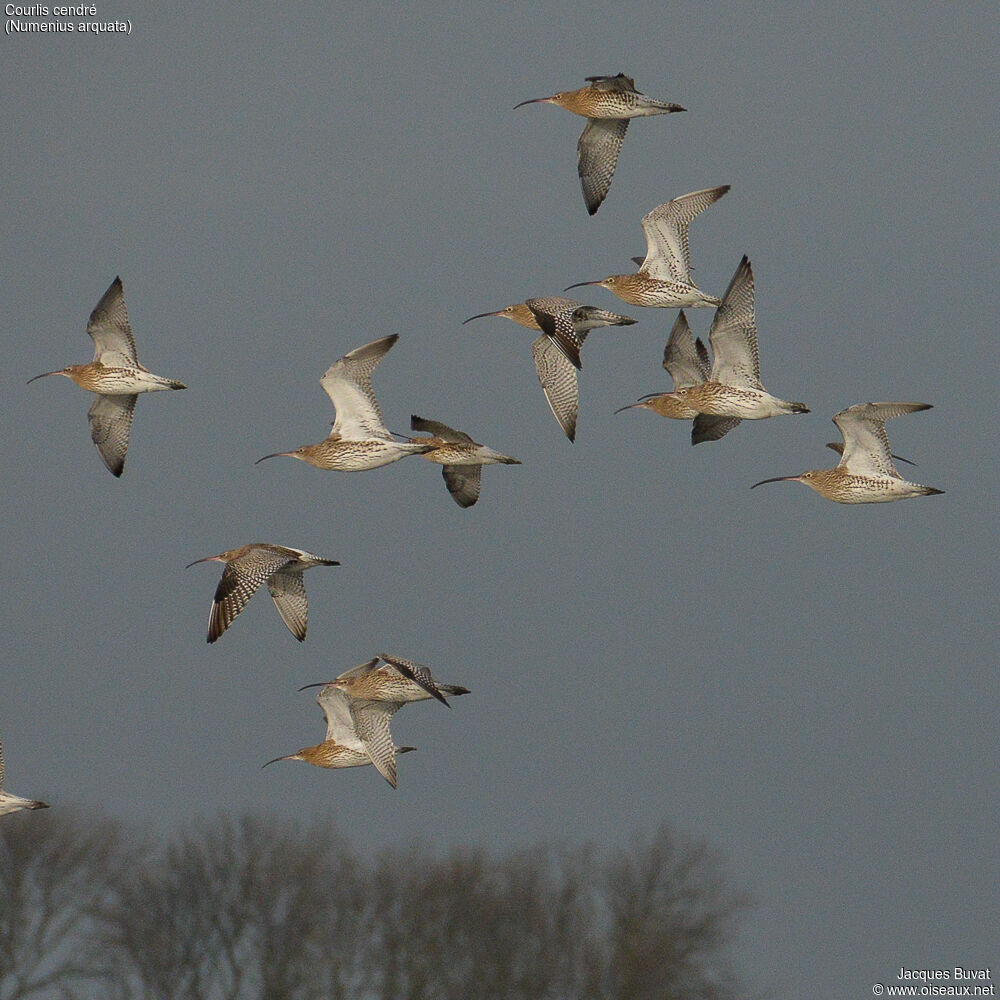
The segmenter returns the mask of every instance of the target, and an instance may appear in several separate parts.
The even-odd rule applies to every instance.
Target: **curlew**
[[[372,373],[387,352],[398,341],[398,334],[392,334],[355,349],[331,365],[322,378],[321,384],[333,403],[337,414],[329,435],[322,442],[302,446],[292,451],[269,454],[258,460],[256,464],[272,457],[287,456],[302,460],[318,468],[343,471],[362,471],[386,465],[413,454],[422,454],[431,450],[434,445],[396,441],[385,426],[381,410],[371,384]]]
[[[434,444],[434,448],[421,456],[426,460],[442,465],[442,473],[448,491],[460,507],[467,508],[475,504],[480,497],[482,465],[491,464],[522,464],[519,460],[502,454],[476,442],[468,435],[439,422],[411,415],[411,426],[412,430],[430,433],[432,438],[410,438],[410,442]]]
[[[679,405],[684,405],[697,412],[692,431],[692,444],[718,439],[744,419],[761,419],[788,413],[809,413],[805,404],[781,399],[768,393],[761,384],[754,301],[754,277],[749,259],[744,255],[715,314],[709,334],[713,358],[712,367],[707,380],[675,389],[672,395]]]
[[[636,273],[612,275],[601,280],[575,283],[567,288],[597,285],[605,288],[627,303],[647,307],[683,308],[718,307],[720,300],[701,291],[692,280],[688,232],[691,221],[730,190],[730,184],[689,193],[660,205],[643,217],[642,224],[647,244],[647,253]]]
[[[887,420],[901,415],[931,409],[931,404],[907,402],[858,403],[837,413],[833,419],[843,438],[842,458],[837,466],[831,469],[808,470],[800,475],[775,477],[755,483],[751,488],[770,482],[789,481],[802,482],[827,499],[840,503],[854,504],[887,502],[915,497],[941,494],[945,491],[903,480],[895,467],[884,425]]]
[[[323,742],[268,761],[263,767],[280,760],[301,760],[324,768],[343,768],[373,764],[393,788],[397,787],[396,755],[415,749],[411,747],[395,747],[389,727],[392,717],[405,704],[434,697],[447,704],[445,696],[469,693],[465,688],[437,683],[426,668],[407,660],[383,654],[340,675],[333,681],[322,685],[316,699],[326,716],[327,730]],[[387,660],[385,666],[377,667],[379,659]]]
[[[332,566],[340,563],[304,551],[271,543],[251,543],[213,556],[195,560],[187,568],[201,562],[212,561],[225,563],[225,568],[215,593],[210,613],[207,642],[214,643],[229,627],[262,583],[266,581],[277,610],[290,633],[301,642],[306,636],[308,607],[303,575],[305,570],[319,565]]]
[[[636,322],[633,318],[590,306],[586,306],[561,296],[529,298],[525,302],[509,305],[500,310],[475,315],[465,320],[463,324],[479,318],[496,316],[509,319],[529,329],[541,331],[542,335],[532,343],[532,352],[539,380],[553,414],[570,441],[574,441],[578,414],[578,385],[576,371],[581,368],[580,349],[589,331],[600,327],[632,325]]]
[[[0,744],[0,816],[20,810],[31,810],[48,808],[48,804],[38,800],[32,800],[18,796],[4,790],[4,761],[2,744]]]
[[[615,76],[586,76],[589,86],[568,92],[559,92],[549,97],[522,101],[514,109],[533,103],[549,103],[586,118],[587,123],[578,141],[578,171],[588,212],[594,215],[607,195],[630,119],[686,111],[682,106],[654,99],[636,90],[634,79],[620,73]]]
[[[28,382],[52,375],[65,375],[82,388],[97,395],[88,412],[91,436],[105,465],[115,477],[122,475],[138,393],[187,388],[183,383],[153,374],[138,361],[137,351],[126,308],[121,278],[116,277],[89,317],[87,331],[95,345],[94,361],[83,364],[69,365],[62,369],[40,374]]]

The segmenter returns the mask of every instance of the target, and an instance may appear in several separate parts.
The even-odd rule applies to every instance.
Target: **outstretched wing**
[[[215,642],[229,627],[259,587],[291,560],[287,554],[254,547],[248,554],[230,560],[226,565],[215,593],[209,620],[208,642]],[[279,604],[279,612],[285,617]]]
[[[544,334],[532,343],[532,352],[540,382],[552,412],[570,440],[575,441],[578,407],[578,387],[576,369],[550,337]]]
[[[392,787],[397,788],[396,749],[389,727],[390,720],[403,703],[399,702],[377,702],[356,700],[350,703],[350,708],[357,732],[367,754],[375,766]]]
[[[418,431],[425,432],[449,442],[475,444],[472,438],[464,432],[456,430],[440,422],[421,418],[415,415],[411,415],[411,429]]]
[[[285,625],[296,639],[301,642],[306,638],[308,607],[303,571],[278,570],[268,580],[268,587],[275,605]]]
[[[95,360],[112,367],[135,367],[139,365],[136,347],[125,304],[121,277],[116,277],[90,315],[87,330],[95,345]]]
[[[710,369],[708,363],[707,352],[700,340],[694,338],[683,310],[681,309],[674,324],[665,347],[662,365],[672,377],[675,389],[684,388],[707,381]]]
[[[844,439],[844,451],[838,467],[844,467],[852,474],[902,478],[894,465],[884,425],[886,420],[905,414],[930,409],[931,404],[904,402],[857,403],[836,414],[833,419]]]
[[[91,436],[106,467],[117,477],[121,477],[129,442],[130,430],[138,395],[107,395],[97,394],[88,412]]]
[[[348,439],[381,438],[392,439],[385,426],[381,410],[373,390],[371,381],[372,373],[384,356],[398,339],[398,334],[392,334],[356,349],[332,364],[321,379],[321,384],[336,408],[336,417],[330,433]]]
[[[689,224],[695,217],[720,198],[730,189],[729,184],[690,193],[660,205],[643,217],[642,223],[647,243],[647,253],[640,269],[655,279],[680,282],[691,284],[691,269],[688,236]]]
[[[588,213],[594,215],[607,195],[616,167],[617,161],[629,123],[629,118],[589,119],[578,141],[578,172]]]
[[[716,312],[709,334],[713,355],[712,380],[734,387],[761,389],[754,303],[754,275],[748,258],[744,255],[730,283]]]

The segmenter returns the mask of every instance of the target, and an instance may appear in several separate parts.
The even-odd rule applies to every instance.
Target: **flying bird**
[[[409,438],[412,443],[429,443],[434,445],[434,449],[423,454],[424,459],[441,465],[443,477],[448,491],[460,507],[467,508],[475,504],[480,497],[482,466],[489,464],[522,464],[519,460],[499,453],[474,441],[469,435],[439,422],[411,415],[411,429],[431,434],[432,438]]]
[[[751,488],[770,482],[793,481],[804,483],[825,498],[840,503],[854,504],[887,502],[921,496],[943,494],[943,490],[905,481],[895,467],[885,429],[885,421],[901,415],[931,409],[931,404],[908,402],[858,403],[839,412],[832,418],[843,438],[843,453],[839,464],[833,469],[808,470],[800,475],[775,477],[755,483]]]
[[[0,744],[0,815],[22,810],[32,810],[48,808],[48,804],[38,800],[32,800],[18,796],[4,790],[4,761],[2,744]]]
[[[306,635],[308,607],[303,575],[305,570],[319,565],[334,566],[340,563],[301,550],[269,543],[251,543],[213,556],[195,560],[187,568],[201,562],[212,561],[225,563],[225,568],[215,593],[210,613],[207,643],[214,643],[229,627],[262,583],[266,582],[277,609],[287,628],[298,641],[304,641]]]
[[[509,319],[529,329],[541,331],[542,335],[532,343],[532,353],[540,383],[553,414],[570,441],[575,440],[578,411],[578,384],[576,372],[581,368],[580,349],[589,331],[600,327],[632,325],[636,322],[633,318],[590,306],[586,306],[561,296],[529,298],[524,302],[509,305],[499,310],[475,315],[465,320],[463,324],[479,318],[496,316]]]
[[[118,478],[122,475],[138,393],[187,388],[183,383],[153,374],[138,361],[136,345],[127,313],[121,279],[116,277],[90,315],[87,330],[95,345],[94,361],[88,363],[71,365],[59,370],[43,373],[30,379],[28,383],[52,375],[65,375],[82,388],[95,393],[96,397],[88,412],[91,436],[106,467]]]
[[[316,699],[324,713],[327,724],[325,739],[320,743],[268,761],[263,767],[280,760],[301,760],[319,767],[342,768],[373,764],[394,789],[397,785],[396,755],[415,749],[395,746],[389,727],[393,715],[405,704],[434,697],[447,704],[445,696],[469,693],[465,688],[437,683],[426,668],[403,659],[382,654],[340,675],[333,682],[301,688],[322,686]],[[377,667],[380,659],[386,660],[385,666]]]
[[[269,454],[258,460],[256,464],[271,457],[287,456],[302,460],[318,468],[345,471],[358,471],[376,468],[399,460],[411,454],[422,454],[430,450],[434,445],[396,441],[386,428],[380,407],[373,390],[371,379],[373,371],[398,338],[398,334],[392,334],[355,349],[331,365],[321,379],[321,384],[333,403],[337,414],[329,435],[319,443],[301,446],[293,451]]]
[[[636,273],[612,275],[601,280],[575,283],[566,289],[596,284],[605,288],[627,303],[647,307],[718,307],[720,300],[701,291],[692,279],[688,232],[691,221],[730,190],[730,184],[690,193],[660,205],[643,217],[642,224],[647,243],[647,253]]]
[[[531,103],[550,103],[586,118],[587,123],[578,141],[578,171],[588,212],[594,215],[607,195],[630,118],[682,112],[687,110],[678,104],[656,100],[636,90],[634,80],[622,73],[612,76],[597,76],[585,77],[590,86],[567,92],[559,92],[549,97],[523,101],[516,105],[515,109]]]

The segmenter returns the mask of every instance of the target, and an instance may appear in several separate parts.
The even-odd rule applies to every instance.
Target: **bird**
[[[467,689],[451,685],[437,685],[426,668],[402,659],[382,654],[338,676],[333,682],[317,685],[306,685],[301,690],[317,686],[322,687],[316,698],[326,717],[327,729],[325,739],[320,743],[268,761],[263,767],[280,760],[301,760],[324,768],[341,768],[373,764],[393,788],[397,787],[396,756],[416,748],[395,746],[389,727],[392,716],[406,703],[435,697],[447,704],[446,695],[468,694]],[[386,659],[386,666],[376,667],[380,659]]]
[[[225,563],[225,568],[215,593],[210,613],[207,642],[214,643],[229,627],[262,583],[266,581],[276,607],[287,628],[298,641],[304,641],[306,634],[308,607],[303,575],[304,571],[315,566],[337,566],[339,562],[301,550],[271,543],[251,543],[191,562],[186,568],[202,562],[213,561]]]
[[[713,356],[712,367],[707,380],[675,388],[672,394],[678,406],[683,405],[697,412],[692,429],[692,444],[719,439],[743,419],[761,419],[787,413],[809,413],[806,404],[781,399],[768,393],[761,384],[754,302],[754,276],[749,258],[744,255],[714,316],[709,336]]]
[[[42,801],[24,798],[4,790],[4,761],[2,743],[0,743],[0,816],[20,810],[32,810],[49,808],[48,804]]]
[[[274,453],[257,460],[256,464],[273,457],[286,456],[302,460],[318,468],[343,471],[359,471],[373,469],[399,460],[409,455],[426,453],[434,447],[430,444],[396,441],[385,427],[381,409],[372,389],[371,379],[374,369],[398,339],[398,334],[391,334],[351,351],[330,366],[320,381],[335,407],[336,418],[327,437],[319,443],[301,446],[293,451]]]
[[[86,329],[96,346],[93,362],[71,365],[35,376],[28,383],[52,375],[65,375],[82,388],[95,393],[96,397],[88,412],[91,436],[106,467],[116,478],[122,475],[138,393],[187,388],[181,382],[153,374],[138,361],[137,350],[126,308],[121,277],[116,277],[90,315]]]
[[[853,504],[887,502],[915,497],[942,494],[943,490],[905,481],[895,467],[885,429],[885,421],[901,415],[931,409],[932,404],[911,402],[867,402],[853,405],[839,412],[832,418],[843,438],[843,453],[839,464],[831,469],[808,470],[800,475],[775,477],[755,483],[751,488],[770,482],[793,481],[804,483],[825,498],[835,502]]]
[[[627,303],[646,307],[689,308],[718,307],[720,300],[701,291],[692,280],[688,234],[689,224],[698,215],[730,190],[730,184],[686,194],[658,206],[643,217],[642,224],[647,243],[647,254],[636,273],[612,275],[601,280],[581,282],[569,286],[564,290],[596,284],[605,288]]]
[[[664,351],[662,365],[672,377],[675,390],[705,382],[709,377],[711,366],[707,349],[701,339],[693,336],[684,311],[680,310],[668,338]],[[691,420],[697,417],[698,413],[672,392],[648,394],[632,404],[619,408],[616,414],[631,408],[645,408],[664,417],[674,419]]]
[[[581,368],[580,349],[589,330],[601,327],[634,325],[636,319],[579,303],[561,296],[534,297],[499,310],[475,315],[463,321],[463,325],[476,319],[497,316],[510,319],[524,327],[543,332],[532,344],[532,353],[541,386],[554,416],[571,442],[575,440],[578,411],[578,385],[576,371]]]
[[[608,193],[623,141],[631,118],[682,112],[687,110],[678,104],[656,100],[636,90],[634,79],[620,73],[614,76],[604,75],[586,77],[589,86],[567,92],[560,92],[548,97],[522,101],[514,109],[533,103],[550,103],[586,118],[587,123],[578,141],[578,172],[588,213],[593,217]]]
[[[409,438],[414,443],[433,443],[435,447],[421,456],[426,460],[442,465],[442,473],[448,491],[460,507],[467,508],[475,504],[480,496],[482,466],[488,464],[522,464],[519,460],[499,453],[474,441],[469,435],[439,422],[411,415],[411,429],[431,434],[432,438]]]

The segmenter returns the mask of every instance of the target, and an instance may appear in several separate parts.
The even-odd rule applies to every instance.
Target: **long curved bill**
[[[539,103],[552,102],[552,96],[536,99],[531,99],[520,102],[514,106],[515,111],[519,107],[534,103]]]
[[[599,285],[602,283],[600,279],[595,281],[588,281],[572,284],[564,289],[564,291],[569,290],[573,288],[586,286],[593,285]]]
[[[784,476],[780,477],[775,477],[763,480],[756,483],[751,486],[751,489],[756,488],[758,486],[769,483],[785,481],[799,481],[802,476]]]
[[[462,325],[479,318],[499,316],[503,310],[496,311],[486,312],[474,315],[463,321]]]
[[[615,414],[622,412],[628,409],[642,406],[642,400],[638,401],[638,402],[624,406],[614,411],[614,415]]]
[[[220,556],[212,556],[210,557],[204,557],[200,559],[194,561],[188,564],[185,568],[189,568],[194,565],[200,563],[207,561],[215,561],[219,560]]]
[[[38,375],[28,380],[26,384],[30,384],[34,381],[41,378],[53,375],[65,374],[64,370],[56,370],[54,371],[46,372]]]
[[[300,692],[312,688],[319,687],[323,687],[332,682],[318,682],[309,684],[303,686],[298,689]]]
[[[274,453],[264,456],[260,459],[256,460],[254,464],[258,464],[263,461],[270,458],[275,457],[294,457],[294,452],[282,452],[280,453]]]
[[[296,755],[285,755],[273,759],[269,761],[262,765],[262,768],[279,761],[293,759]]]

